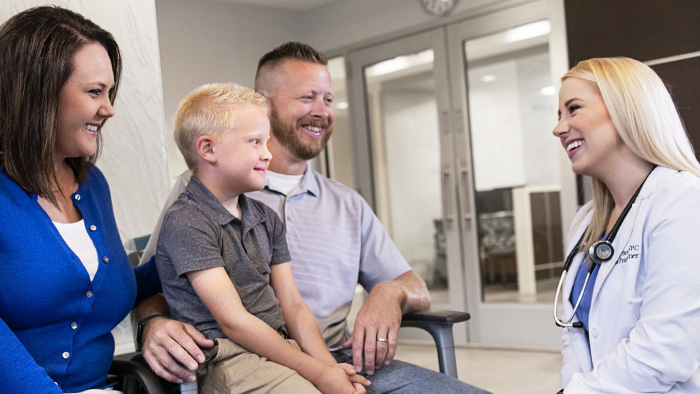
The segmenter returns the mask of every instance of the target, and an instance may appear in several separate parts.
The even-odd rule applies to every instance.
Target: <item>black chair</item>
[[[426,313],[413,313],[404,315],[401,326],[404,327],[414,327],[422,329],[426,331],[433,337],[438,355],[438,359],[440,372],[452,377],[458,378],[454,345],[453,328],[454,324],[466,321],[470,319],[470,315],[465,312],[449,311],[433,311]]]
[[[166,394],[161,384],[160,380],[144,361],[131,360],[121,358],[124,356],[117,356],[113,361],[109,371],[110,378],[117,381],[118,387],[124,394],[137,394],[141,393],[154,394]]]
[[[458,378],[453,333],[453,325],[470,319],[470,315],[466,312],[446,311],[432,311],[425,313],[413,313],[404,315],[401,327],[413,327],[425,330],[433,337],[438,355],[439,368],[441,373]],[[121,387],[124,394],[161,394],[179,392],[177,386],[159,379],[150,369],[140,353],[133,353],[128,355],[117,356],[114,361],[110,370],[110,374],[122,376],[122,383]]]

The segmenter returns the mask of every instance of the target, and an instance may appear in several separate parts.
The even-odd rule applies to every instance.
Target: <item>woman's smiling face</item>
[[[568,78],[563,82],[559,95],[559,120],[553,132],[554,136],[559,138],[572,163],[572,170],[578,174],[593,176],[599,179],[607,171],[613,171],[616,160],[622,157],[619,150],[628,150],[614,126],[602,97],[596,86],[590,82],[577,78]]]
[[[80,48],[74,55],[72,73],[61,89],[59,102],[58,127],[54,152],[55,159],[61,160],[72,157],[89,156],[95,154],[97,147],[97,136],[98,130],[105,120],[114,115],[114,109],[110,101],[109,92],[115,85],[111,62],[108,53],[102,45],[97,43],[89,43]]]

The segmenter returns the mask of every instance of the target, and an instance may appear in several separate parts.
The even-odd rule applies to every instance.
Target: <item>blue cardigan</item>
[[[155,264],[141,266],[136,270],[132,270],[120,238],[114,217],[109,188],[103,174],[95,167],[88,172],[87,181],[80,184],[76,193],[72,195],[73,202],[82,214],[86,228],[97,250],[100,265],[92,283],[82,263],[63,240],[48,216],[38,203],[37,196],[27,193],[0,171],[0,301],[0,385],[2,392],[17,393],[51,393],[74,392],[107,386],[106,375],[112,360],[114,342],[111,331],[128,313],[134,304],[139,281],[140,299],[160,291]]]

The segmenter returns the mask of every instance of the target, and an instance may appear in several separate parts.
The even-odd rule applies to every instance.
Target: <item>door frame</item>
[[[377,203],[372,153],[372,145],[369,104],[366,98],[365,68],[382,61],[432,48],[434,54],[433,71],[436,92],[443,92],[436,95],[441,155],[441,183],[443,199],[443,220],[446,224],[445,229],[448,278],[448,303],[432,303],[432,309],[441,309],[466,310],[462,249],[458,223],[459,214],[456,193],[456,186],[454,161],[450,94],[449,74],[447,61],[445,28],[438,28],[392,41],[351,51],[346,56],[346,74],[348,86],[348,99],[352,112],[350,118],[354,137],[353,144],[356,185],[360,193],[375,210]],[[454,335],[457,344],[469,342],[465,325],[456,325]]]

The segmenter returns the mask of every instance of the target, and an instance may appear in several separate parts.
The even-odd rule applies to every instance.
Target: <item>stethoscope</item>
[[[583,328],[583,322],[572,322],[576,314],[576,312],[581,302],[591,275],[596,265],[600,265],[611,260],[614,254],[614,249],[612,245],[618,231],[625,219],[641,190],[651,172],[650,172],[636,191],[622,212],[609,233],[600,240],[592,244],[588,251],[588,257],[593,264],[589,265],[582,289],[579,295],[570,317],[565,323],[557,317],[557,309],[559,297],[566,275],[572,263],[574,258],[580,251],[581,244],[586,233],[587,228],[583,233],[572,250],[566,258],[560,280],[557,287],[554,303],[553,314],[556,326],[565,327]]]

